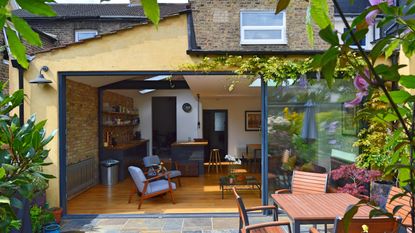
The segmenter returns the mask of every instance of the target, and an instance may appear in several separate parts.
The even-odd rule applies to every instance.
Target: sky
[[[61,3],[98,3],[101,1],[99,0],[56,0],[56,2]],[[189,1],[187,0],[158,0],[159,3],[186,3]],[[107,3],[129,3],[129,0],[111,0],[108,2],[104,2]]]

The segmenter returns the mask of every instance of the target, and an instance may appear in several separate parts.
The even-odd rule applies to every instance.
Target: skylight
[[[172,76],[166,75],[157,75],[159,76],[155,76],[150,78],[145,79],[145,81],[160,81],[168,78]]]
[[[140,90],[139,93],[144,95],[145,94],[155,91],[157,89],[142,89],[144,90]]]

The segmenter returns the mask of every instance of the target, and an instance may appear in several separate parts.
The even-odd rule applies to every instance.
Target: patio
[[[225,217],[206,217],[168,217],[156,216],[152,218],[123,217],[111,218],[105,216],[93,218],[83,218],[65,219],[62,224],[62,232],[97,232],[101,233],[108,232],[150,232],[154,233],[159,232],[174,233],[178,232],[187,233],[237,233],[239,221],[237,216],[233,215]],[[272,218],[268,216],[263,216],[259,214],[255,214],[249,219],[254,223],[270,222]],[[303,227],[302,231],[308,232],[308,227]],[[287,219],[284,215],[279,218],[283,220]]]

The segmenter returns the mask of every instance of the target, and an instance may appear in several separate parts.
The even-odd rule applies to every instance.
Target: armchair
[[[164,194],[169,193],[174,205],[175,203],[173,195],[173,190],[177,189],[175,183],[170,182],[170,173],[163,173],[151,178],[147,179],[146,178],[142,170],[138,167],[130,166],[128,169],[135,184],[135,187],[132,187],[129,197],[129,203],[131,203],[132,198],[138,191],[141,195],[138,206],[138,209],[140,209],[143,201],[152,197]],[[167,180],[164,178],[167,177]]]
[[[167,170],[164,166],[164,164],[157,155],[153,155],[151,156],[147,156],[143,158],[144,165],[147,169],[152,170],[158,170],[158,172],[166,172]],[[176,178],[179,185],[180,186],[181,186],[181,182],[180,178],[182,174],[181,175],[181,171],[178,170],[169,170],[170,178],[172,179]],[[177,161],[175,164],[175,168],[177,169],[178,167]]]

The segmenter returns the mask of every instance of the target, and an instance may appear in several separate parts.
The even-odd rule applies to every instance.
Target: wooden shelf
[[[137,116],[140,114],[135,113],[131,113],[115,112],[102,112],[103,114],[110,115],[125,116]]]

